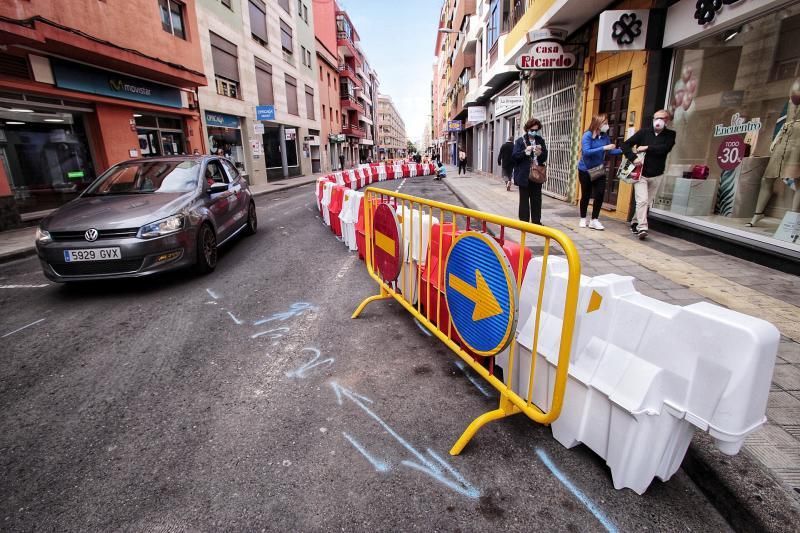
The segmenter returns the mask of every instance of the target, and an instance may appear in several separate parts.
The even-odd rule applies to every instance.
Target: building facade
[[[0,228],[16,225],[23,219],[34,218],[72,199],[109,166],[128,158],[188,153],[206,148],[197,102],[197,88],[206,85],[195,4],[160,0],[134,0],[121,4],[82,0],[61,3],[36,0],[0,3],[0,130]]]
[[[320,144],[320,118],[317,112],[319,93],[313,11],[310,0],[267,2],[260,0],[198,0],[198,21],[205,70],[211,83],[198,92],[208,152],[221,153],[230,158],[253,184],[262,184],[272,180],[321,171],[323,155]],[[257,114],[257,106],[270,106],[269,114]]]
[[[379,154],[381,159],[390,159],[402,157],[406,156],[407,140],[404,122],[401,117],[390,96],[389,95],[378,95],[378,133],[380,140],[380,147],[383,151]]]
[[[342,114],[339,93],[339,71],[340,59],[337,42],[336,21],[336,14],[337,8],[335,3],[327,0],[314,0],[313,4],[314,14],[314,23],[316,38],[316,52],[318,61],[320,97],[321,139],[323,154],[323,172],[328,171],[341,170],[342,166],[340,156],[344,155],[344,144],[346,139],[342,132],[341,118]]]

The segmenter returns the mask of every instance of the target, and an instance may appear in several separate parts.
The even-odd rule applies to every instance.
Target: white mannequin
[[[755,212],[751,220],[746,225],[750,227],[756,226],[759,221],[764,218],[764,212],[772,197],[775,180],[779,178],[794,180],[795,187],[791,210],[793,212],[800,212],[800,168],[800,78],[795,80],[790,89],[790,99],[787,109],[786,121],[771,145],[771,152],[770,160],[762,178]]]

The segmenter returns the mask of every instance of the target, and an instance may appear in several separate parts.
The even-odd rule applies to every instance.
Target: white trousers
[[[636,205],[636,220],[638,225],[638,229],[648,229],[648,209],[652,202],[658,189],[662,176],[648,177],[643,177],[633,185]]]

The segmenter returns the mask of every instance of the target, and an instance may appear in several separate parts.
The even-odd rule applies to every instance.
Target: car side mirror
[[[206,189],[207,193],[211,195],[220,193],[228,191],[228,185],[224,183],[215,183]]]

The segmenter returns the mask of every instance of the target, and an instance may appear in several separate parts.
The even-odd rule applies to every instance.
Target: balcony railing
[[[340,95],[340,103],[343,108],[349,108],[357,110],[364,114],[364,107],[357,100],[355,96],[346,94],[344,95]]]
[[[342,133],[351,136],[361,138],[366,138],[366,132],[365,128],[350,124],[352,125],[347,125],[342,127]]]
[[[338,67],[340,74],[345,77],[350,79],[359,86],[363,85],[362,81],[356,76],[356,72],[353,68],[346,64],[340,64]]]
[[[533,0],[513,0],[513,5],[508,17],[503,20],[503,33],[511,30],[525,14],[532,3]]]

